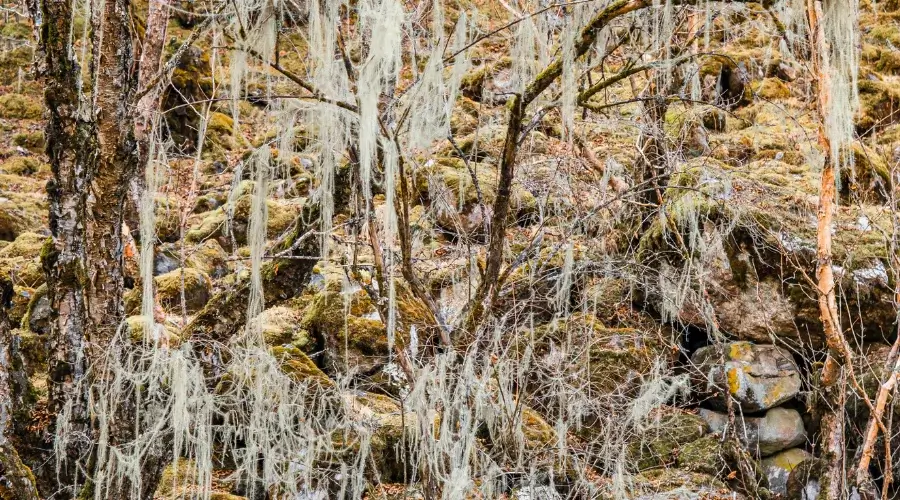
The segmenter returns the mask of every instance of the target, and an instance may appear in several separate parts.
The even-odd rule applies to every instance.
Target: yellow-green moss
[[[33,47],[26,45],[7,50],[0,51],[0,84],[5,85],[11,85],[16,84],[19,79],[20,74],[27,77],[30,72],[30,68],[33,56]]]
[[[19,257],[34,258],[40,255],[41,249],[48,238],[39,234],[30,232],[23,232],[13,242],[0,250],[0,257],[4,258]]]
[[[639,440],[628,446],[627,453],[631,466],[637,470],[643,470],[656,467],[674,464],[683,447],[698,440],[707,433],[707,423],[698,415],[674,409],[667,409],[668,413],[662,414],[646,429],[639,435]]]
[[[268,208],[267,237],[271,239],[280,235],[295,221],[302,208],[299,204],[278,200],[269,199],[266,203]],[[210,238],[218,238],[224,235],[226,216],[225,207],[221,207],[206,214],[202,219],[198,227],[194,227],[186,233],[186,240],[191,243],[197,243]],[[240,244],[246,242],[246,233],[249,222],[249,214],[252,201],[252,196],[248,194],[240,197],[235,201],[232,221],[236,240]]]
[[[0,96],[0,118],[15,119],[37,119],[41,117],[43,109],[41,104],[36,98],[21,94],[9,93]]]
[[[36,157],[28,156],[13,156],[0,163],[0,170],[10,174],[26,176],[35,174],[43,169],[46,165],[39,161]]]
[[[201,309],[209,299],[212,285],[209,276],[201,271],[190,268],[180,268],[158,276],[154,279],[158,302],[168,312],[177,313],[181,312],[181,300],[182,278],[184,282],[185,305],[188,313],[192,313]],[[126,312],[133,314],[140,311],[142,292],[141,288],[135,288],[125,294],[125,300]]]
[[[321,382],[331,383],[328,378],[303,351],[293,346],[276,346],[271,348],[272,355],[278,360],[284,373],[297,380],[303,380],[309,378],[313,378]]]
[[[777,78],[766,78],[762,80],[754,82],[751,87],[755,95],[768,100],[783,100],[791,97],[791,91],[785,82]]]
[[[725,471],[727,466],[722,453],[721,438],[715,435],[707,435],[686,444],[681,448],[677,456],[677,464],[679,468],[693,472],[708,474],[715,477]]]
[[[41,131],[34,131],[32,132],[23,132],[14,135],[12,139],[14,144],[21,147],[37,152],[42,150],[44,146],[44,133]]]

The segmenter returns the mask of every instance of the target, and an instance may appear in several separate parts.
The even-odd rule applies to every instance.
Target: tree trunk
[[[45,254],[44,263],[51,305],[50,410],[64,417],[69,429],[57,428],[57,442],[64,446],[59,480],[66,496],[75,496],[76,469],[106,466],[92,454],[97,435],[88,418],[87,388],[104,383],[103,356],[124,316],[123,216],[128,189],[137,174],[138,156],[134,134],[134,98],[137,80],[128,0],[107,0],[91,15],[91,51],[92,96],[79,95],[81,71],[72,55],[69,37],[72,26],[72,0],[42,0],[43,24],[40,47],[44,57],[45,99],[50,112],[47,128],[47,151],[54,176],[48,188],[53,249]],[[110,416],[108,444],[112,446],[127,443],[134,435],[134,400],[119,401],[115,415]],[[164,464],[163,457],[150,457],[142,462],[141,498],[151,496]],[[105,493],[108,498],[134,497],[133,485],[123,479]]]
[[[37,491],[34,477],[29,468],[22,463],[16,450],[9,439],[9,433],[12,428],[15,406],[14,402],[15,398],[11,382],[11,375],[12,335],[6,310],[13,292],[12,285],[5,277],[0,277],[0,500],[38,500],[40,497]]]
[[[817,267],[816,271],[819,310],[825,338],[829,349],[820,379],[823,387],[821,431],[821,445],[827,465],[822,482],[821,497],[828,500],[845,498],[844,469],[844,387],[845,378],[843,365],[852,370],[849,348],[841,330],[836,301],[835,285],[832,264],[832,231],[835,208],[835,169],[830,152],[832,147],[827,136],[824,123],[831,97],[830,93],[831,85],[829,72],[823,68],[823,57],[827,54],[828,48],[822,21],[822,0],[807,0],[807,12],[810,30],[814,75],[817,82],[817,101],[820,118],[818,130],[819,142],[825,153],[825,161],[822,170],[817,218]]]
[[[64,496],[73,496],[75,491],[65,491],[66,487],[75,483],[77,463],[89,450],[88,424],[86,400],[79,384],[86,372],[85,347],[86,300],[85,281],[87,277],[84,218],[86,210],[89,179],[88,174],[96,160],[93,122],[79,115],[80,69],[70,50],[69,35],[71,29],[72,7],[70,0],[41,0],[42,16],[45,21],[41,29],[40,49],[44,58],[41,75],[45,84],[45,99],[49,114],[46,127],[46,149],[53,176],[47,187],[49,203],[49,221],[53,244],[50,251],[44,252],[42,262],[47,279],[48,295],[51,305],[48,391],[50,412],[59,416],[67,406],[69,431],[56,441],[62,446],[63,458],[58,463],[57,478]]]

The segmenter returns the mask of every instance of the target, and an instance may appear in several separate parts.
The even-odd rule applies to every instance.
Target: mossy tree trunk
[[[36,500],[40,498],[35,483],[34,477],[29,468],[22,463],[16,450],[9,438],[9,433],[13,425],[13,416],[15,412],[15,402],[16,398],[12,387],[11,376],[12,364],[11,359],[13,348],[12,335],[6,309],[11,299],[13,291],[12,284],[4,277],[0,277],[0,500]]]
[[[45,82],[45,99],[49,114],[46,127],[47,151],[53,175],[47,187],[50,211],[49,220],[53,243],[41,256],[47,278],[48,294],[51,307],[48,391],[50,413],[59,414],[69,404],[71,432],[80,437],[65,448],[65,459],[60,462],[59,481],[65,484],[74,484],[78,461],[89,449],[87,437],[89,427],[85,396],[78,385],[86,373],[85,347],[87,254],[84,222],[87,202],[89,179],[88,174],[96,162],[94,123],[79,115],[79,66],[71,53],[69,41],[72,15],[72,0],[41,0],[43,23],[41,31],[40,49],[43,57],[41,75]],[[71,496],[75,492],[64,492]]]
[[[139,162],[134,134],[134,115],[137,78],[129,0],[110,0],[96,5],[91,17],[90,44],[91,84],[82,86],[81,71],[71,46],[73,0],[41,0],[42,24],[40,46],[45,94],[49,115],[46,133],[48,154],[53,175],[48,188],[53,246],[43,257],[51,303],[50,410],[57,414],[69,407],[71,429],[59,480],[63,489],[80,481],[75,470],[92,467],[96,431],[91,428],[87,403],[87,388],[104,381],[85,378],[102,376],[101,360],[124,315],[123,215],[128,189],[137,175]],[[116,415],[110,416],[109,446],[128,442],[133,433],[135,412],[132,401],[119,401]],[[149,497],[154,490],[166,458],[162,455],[144,460],[141,497]],[[109,498],[130,498],[131,483],[124,479],[105,495]],[[79,94],[82,87],[91,89],[92,94]],[[64,496],[78,494],[71,486]]]

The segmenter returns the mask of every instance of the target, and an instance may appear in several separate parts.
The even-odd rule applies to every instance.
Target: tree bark
[[[44,60],[45,101],[50,112],[46,133],[47,149],[53,176],[48,188],[53,246],[43,259],[51,304],[50,411],[69,415],[65,440],[57,441],[65,445],[58,479],[66,497],[78,494],[71,486],[80,481],[75,470],[105,465],[91,457],[97,430],[90,427],[87,387],[103,383],[101,359],[124,316],[123,214],[128,189],[137,173],[138,157],[134,135],[134,98],[137,80],[128,0],[110,0],[97,5],[91,16],[91,96],[79,94],[81,70],[75,61],[69,37],[72,27],[72,0],[42,0],[43,20],[40,45]],[[127,443],[134,433],[134,401],[120,401],[116,415],[110,416],[109,446]],[[141,484],[152,493],[161,470],[156,460],[148,459],[141,463],[148,476]],[[111,498],[133,497],[132,485],[126,479],[105,494]]]
[[[828,500],[846,498],[844,479],[845,434],[844,429],[844,366],[853,373],[849,346],[842,332],[838,315],[832,257],[832,231],[835,208],[835,166],[832,161],[831,146],[823,124],[831,98],[830,92],[831,84],[829,72],[823,68],[823,58],[827,53],[828,47],[822,22],[822,0],[808,0],[807,7],[814,74],[817,85],[817,104],[819,115],[818,140],[825,154],[825,161],[822,170],[817,218],[817,266],[816,273],[819,310],[828,349],[828,353],[820,379],[823,387],[823,416],[821,422],[821,444],[827,464],[822,482],[821,497]]]
[[[13,417],[15,410],[15,397],[11,381],[12,334],[7,313],[7,307],[11,299],[13,291],[12,284],[4,277],[0,277],[0,500],[38,500],[40,497],[37,490],[34,477],[29,468],[22,463],[13,443],[9,440],[10,432],[13,426]]]
[[[87,175],[96,161],[94,126],[92,121],[84,118],[79,112],[80,69],[70,50],[69,35],[71,29],[72,7],[70,0],[42,0],[41,6],[44,23],[41,27],[40,49],[44,57],[41,72],[45,85],[45,100],[49,114],[46,127],[46,149],[53,176],[47,187],[49,202],[49,222],[53,246],[42,255],[42,263],[47,278],[48,296],[51,306],[49,372],[48,381],[49,409],[52,414],[60,414],[67,403],[71,405],[69,421],[69,442],[65,443],[64,456],[58,465],[57,479],[63,487],[74,484],[78,460],[86,454],[89,447],[88,422],[85,393],[78,386],[86,373],[85,346],[86,302],[84,284],[87,276],[84,217],[86,210],[89,179]],[[62,492],[71,496],[74,491]]]

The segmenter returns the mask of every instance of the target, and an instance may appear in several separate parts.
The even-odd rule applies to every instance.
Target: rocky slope
[[[499,297],[506,322],[497,341],[512,360],[532,368],[514,378],[519,415],[518,463],[551,469],[537,485],[511,479],[501,494],[516,498],[563,498],[568,478],[590,478],[595,498],[613,498],[625,491],[630,499],[796,497],[815,478],[819,440],[810,414],[824,342],[813,286],[817,197],[822,152],[818,150],[808,70],[798,55],[789,53],[767,11],[753,3],[716,15],[706,56],[697,66],[702,100],[713,101],[723,66],[746,74],[739,104],[724,108],[673,98],[663,119],[672,172],[657,215],[635,224],[633,199],[611,194],[638,182],[628,174],[640,156],[641,102],[632,102],[585,114],[578,120],[581,148],[563,138],[560,115],[549,111],[524,139],[512,195],[515,224],[509,229],[509,256],[523,256]],[[228,317],[228,297],[249,274],[247,238],[253,181],[238,168],[245,154],[271,136],[265,99],[251,95],[239,103],[242,117],[235,134],[229,101],[211,105],[203,154],[193,159],[198,116],[185,103],[216,97],[208,40],[203,40],[179,64],[163,99],[175,148],[157,203],[157,243],[154,268],[161,335],[174,346],[197,332],[219,334],[194,319]],[[290,283],[299,293],[268,288],[262,322],[266,342],[290,376],[331,385],[350,376],[354,390],[347,400],[374,433],[372,456],[379,474],[369,478],[368,498],[421,498],[423,486],[401,487],[407,467],[396,453],[413,433],[400,401],[408,388],[390,358],[383,311],[366,290],[373,277],[347,271],[347,262],[372,264],[374,257],[346,207],[335,214],[332,253],[314,265],[309,283]],[[871,398],[882,377],[889,344],[897,337],[896,256],[890,255],[900,149],[900,3],[863,2],[860,90],[853,169],[843,171],[835,237],[835,260],[843,325],[860,360],[857,369]],[[41,254],[49,235],[46,192],[51,174],[44,155],[41,85],[31,77],[31,25],[13,16],[0,25],[0,270],[14,286],[8,312],[21,364],[16,446],[39,480],[53,477],[44,452],[53,436],[45,407],[49,312]],[[413,173],[414,202],[410,215],[415,267],[449,319],[459,314],[484,263],[485,221],[493,201],[512,75],[507,38],[473,48],[474,67],[465,77],[450,127],[455,138],[423,153]],[[315,185],[315,164],[302,153],[314,124],[301,122],[296,129],[297,149],[274,182],[266,231],[271,246],[294,228]],[[422,306],[399,280],[397,308],[405,328],[396,341],[404,347],[435,333]],[[582,421],[570,427],[557,422],[559,378],[575,372],[584,385],[566,395]],[[199,487],[189,469],[169,468],[156,497],[177,499]],[[608,463],[576,473],[559,464],[558,451],[611,458],[627,479],[612,477]],[[127,254],[132,288],[127,295],[128,327],[140,339],[140,280],[133,251]],[[479,1],[478,28],[485,33],[504,24],[510,15],[497,2]],[[598,104],[631,100],[648,79],[641,73],[594,99]],[[851,393],[848,403],[851,449],[860,443],[869,410]],[[226,500],[245,493],[224,464],[214,474],[215,499]],[[172,20],[170,54],[195,23],[183,13]],[[479,435],[479,449],[503,449],[500,437]],[[287,52],[284,66],[302,69],[303,60]],[[375,194],[376,215],[385,218],[384,194]],[[266,71],[254,67],[257,84]]]

